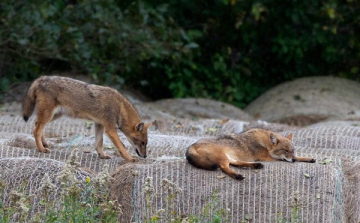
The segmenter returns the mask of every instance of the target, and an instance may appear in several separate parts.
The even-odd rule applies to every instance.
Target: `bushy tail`
[[[23,117],[25,121],[28,121],[29,118],[32,114],[34,110],[35,106],[35,99],[36,99],[34,87],[35,86],[31,85],[23,99],[22,106],[22,111]]]

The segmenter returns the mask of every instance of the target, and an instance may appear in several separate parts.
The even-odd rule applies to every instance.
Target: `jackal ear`
[[[152,122],[148,122],[150,123],[145,123],[144,126],[145,129],[147,129],[154,123]]]
[[[144,126],[144,123],[142,122],[138,124],[135,126],[136,131],[140,131],[139,132],[143,130]]]
[[[277,144],[277,139],[273,133],[270,133],[270,142],[274,144]]]
[[[286,138],[289,138],[287,139],[292,140],[293,136],[293,134],[291,133],[287,135]]]

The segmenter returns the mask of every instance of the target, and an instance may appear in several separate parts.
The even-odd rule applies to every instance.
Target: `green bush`
[[[170,1],[168,16],[174,17],[178,24],[189,33],[193,33],[193,41],[200,46],[192,53],[192,58],[183,60],[177,66],[161,63],[161,70],[165,70],[165,76],[163,71],[151,72],[159,75],[151,79],[157,87],[165,79],[173,96],[201,96],[210,97],[233,103],[242,107],[251,101],[261,93],[271,87],[284,81],[306,76],[331,75],[359,80],[360,37],[360,14],[356,12],[360,7],[359,1],[338,1],[334,0],[316,1],[289,1],[280,3],[274,0],[245,1],[231,0],[196,1],[180,0]],[[162,4],[164,0],[156,0],[153,4]],[[162,88],[166,88],[166,84],[162,84]]]
[[[40,74],[46,74],[54,70],[69,70],[90,75],[102,83],[132,86],[154,99],[169,97],[208,97],[227,102],[243,107],[267,89],[284,81],[306,76],[331,75],[360,80],[359,70],[360,48],[360,26],[359,1],[354,0],[294,1],[280,2],[273,0],[243,1],[235,0],[200,0],[196,1],[182,0],[167,1],[163,0],[125,1],[78,0],[73,5],[62,0],[24,1],[5,0],[0,3],[0,70],[1,74],[0,89],[5,89],[12,81],[33,79]]]
[[[75,4],[67,4],[64,0],[26,1],[3,0],[0,4],[0,43],[1,49],[0,54],[2,61],[0,69],[2,78],[0,89],[4,89],[9,83],[18,80],[30,80],[41,74],[47,74],[54,70],[66,71],[71,70],[78,73],[84,73],[90,75],[99,81],[107,83],[123,81],[122,74],[127,73],[134,75],[142,71],[140,64],[153,58],[175,57],[175,53],[182,53],[187,51],[186,46],[182,42],[181,30],[175,27],[172,22],[161,16],[167,10],[166,5],[161,5],[155,8],[147,6],[144,2],[134,2],[124,9],[120,8],[114,0],[87,0],[79,1]]]

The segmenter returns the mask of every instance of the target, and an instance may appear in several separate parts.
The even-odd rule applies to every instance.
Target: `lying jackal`
[[[285,137],[273,132],[261,129],[251,129],[247,131],[239,134],[234,134],[227,136],[221,136],[217,138],[209,139],[201,139],[187,148],[186,157],[189,163],[196,167],[209,170],[215,170],[220,167],[225,173],[238,180],[245,179],[242,175],[235,172],[229,167],[230,164],[236,166],[243,166],[258,169],[264,168],[262,164],[255,161],[269,161],[282,160],[290,162],[307,162],[314,163],[316,159],[305,157],[297,157],[294,152],[294,148],[292,144],[292,133]]]

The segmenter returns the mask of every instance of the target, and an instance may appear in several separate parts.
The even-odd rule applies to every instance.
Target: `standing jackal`
[[[297,157],[294,152],[294,148],[292,144],[292,133],[285,137],[273,132],[261,129],[251,129],[239,134],[234,134],[211,139],[201,139],[187,148],[186,157],[189,163],[196,167],[209,170],[215,170],[220,167],[225,173],[238,180],[245,179],[242,175],[235,172],[230,168],[230,164],[236,166],[243,166],[258,169],[263,168],[263,164],[255,162],[258,161],[269,161],[282,160],[290,162],[307,162],[314,163],[316,159],[305,157]]]
[[[103,132],[107,134],[118,151],[123,158],[129,161],[133,161],[133,159],[126,150],[117,133],[117,129],[121,130],[135,149],[136,153],[141,157],[146,158],[147,134],[147,130],[151,123],[144,124],[140,119],[138,112],[130,102],[116,90],[109,87],[105,87],[91,84],[70,78],[55,76],[42,76],[34,81],[28,90],[23,100],[22,109],[23,117],[26,122],[36,109],[37,118],[33,132],[38,150],[44,153],[50,152],[42,132],[46,124],[64,115],[75,118],[88,119],[95,121],[95,147],[100,158],[107,159],[111,158],[104,153],[102,148],[103,142]]]

